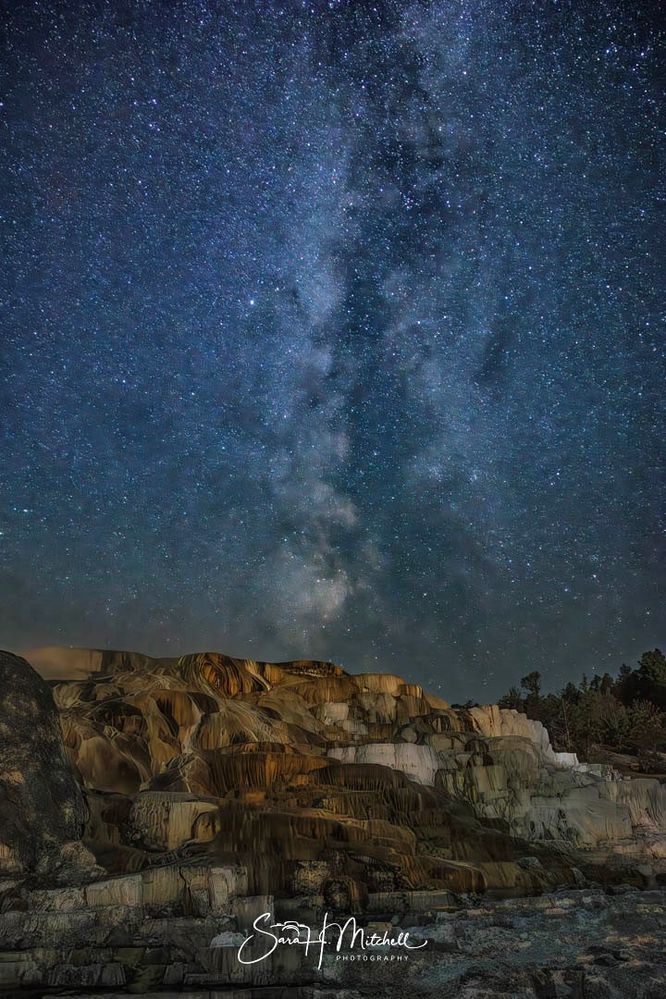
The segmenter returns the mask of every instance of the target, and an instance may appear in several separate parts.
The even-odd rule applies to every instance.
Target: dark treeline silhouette
[[[596,674],[590,679],[584,676],[579,684],[569,683],[558,693],[541,693],[541,673],[534,671],[522,677],[519,688],[514,686],[498,702],[501,707],[518,709],[532,719],[540,721],[547,727],[554,749],[577,753],[581,759],[588,759],[600,748],[637,757],[639,769],[644,772],[664,771],[664,761],[660,754],[666,747],[666,658],[658,648],[644,653],[635,669],[623,664],[616,678],[607,673]]]

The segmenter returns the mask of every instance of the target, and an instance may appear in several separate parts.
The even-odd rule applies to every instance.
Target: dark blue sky
[[[451,699],[492,699],[531,668],[541,669],[550,687],[592,669],[613,669],[664,639],[658,556],[662,534],[663,334],[658,324],[658,272],[664,236],[657,215],[660,92],[656,87],[657,7],[648,3],[457,0],[422,2],[38,2],[6,4],[2,85],[3,328],[0,361],[0,644],[13,649],[49,642],[130,648],[168,654],[207,648],[255,658],[329,657],[354,670],[387,670],[425,683]]]

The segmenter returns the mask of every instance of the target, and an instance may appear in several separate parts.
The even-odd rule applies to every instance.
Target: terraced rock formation
[[[116,989],[138,991],[283,984],[292,990],[312,983],[311,969],[292,951],[249,972],[235,958],[238,941],[262,912],[316,923],[326,911],[380,926],[445,923],[451,913],[477,908],[479,898],[514,898],[606,886],[655,887],[664,879],[666,792],[656,779],[623,779],[608,768],[583,765],[573,756],[554,753],[542,726],[515,712],[489,707],[459,709],[394,675],[350,673],[324,662],[263,663],[208,653],[160,660],[134,653],[53,648],[28,653],[31,663],[3,653],[0,710],[0,988],[92,994]],[[534,908],[537,929],[553,904]]]
[[[396,676],[384,674],[351,675],[329,662],[264,663],[209,653],[157,660],[136,653],[53,649],[34,652],[30,658],[51,684],[68,756],[86,791],[90,814],[85,839],[107,871],[116,874],[149,868],[169,854],[249,866],[252,891],[315,894],[336,893],[359,905],[369,892],[427,888],[459,890],[508,889],[523,891],[573,881],[580,871],[601,863],[604,877],[649,882],[662,870],[665,850],[666,792],[655,779],[622,780],[605,768],[580,765],[573,755],[553,753],[543,726],[497,706],[458,709]]]

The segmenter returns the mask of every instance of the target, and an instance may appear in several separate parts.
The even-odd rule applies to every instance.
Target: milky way
[[[38,2],[17,0],[6,11],[2,88],[4,245],[0,515],[0,624],[3,644],[14,649],[48,642],[129,648],[169,654],[208,648],[256,658],[318,657],[339,661],[351,669],[395,671],[454,698],[495,696],[530,669],[539,668],[552,688],[585,670],[613,669],[664,638],[658,591],[663,374],[658,309],[658,171],[657,8],[645,3],[458,0],[435,2]]]

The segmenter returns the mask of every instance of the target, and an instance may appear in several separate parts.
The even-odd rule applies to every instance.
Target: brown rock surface
[[[252,892],[294,892],[303,864],[322,863],[332,884],[342,879],[351,898],[363,901],[368,892],[415,889],[464,890],[491,888],[525,891],[573,881],[572,869],[604,864],[598,876],[612,879],[633,862],[628,880],[648,881],[663,862],[666,797],[657,781],[620,781],[608,769],[582,766],[574,757],[553,752],[545,728],[520,714],[490,706],[459,710],[388,673],[350,675],[334,664],[310,661],[266,663],[209,653],[156,659],[138,653],[50,648],[31,653],[35,665],[51,680],[69,756],[88,793],[92,815],[86,835],[100,862],[115,875],[165,862],[171,856],[248,865]]]

